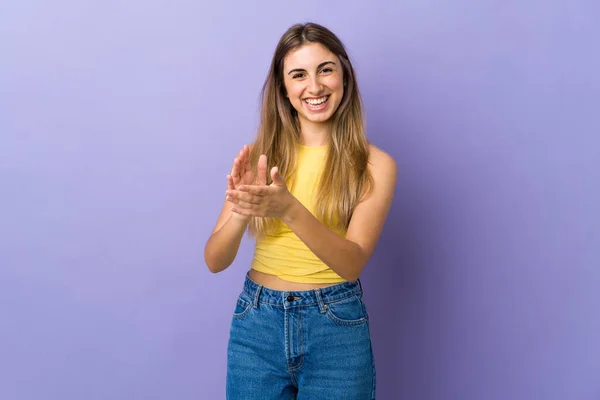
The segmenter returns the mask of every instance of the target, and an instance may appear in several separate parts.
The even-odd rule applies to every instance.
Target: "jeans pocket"
[[[244,298],[240,295],[237,300],[235,309],[234,310],[233,314],[233,318],[239,319],[244,318],[251,308],[252,303]]]
[[[366,310],[359,295],[355,295],[338,301],[327,303],[326,316],[333,322],[342,326],[356,326],[364,324],[367,322],[367,317]]]

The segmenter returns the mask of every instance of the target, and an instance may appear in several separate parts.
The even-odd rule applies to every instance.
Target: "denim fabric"
[[[369,329],[369,318],[362,297],[363,293],[359,282],[345,282],[324,288],[305,291],[276,291],[260,285],[246,276],[242,292],[238,297],[232,319],[228,346],[226,390],[228,400],[277,400],[281,399],[312,400],[368,400],[375,399],[376,374]]]

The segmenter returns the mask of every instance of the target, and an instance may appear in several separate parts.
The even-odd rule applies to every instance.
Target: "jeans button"
[[[289,295],[288,294],[287,299],[288,302],[292,302],[294,299],[295,298],[291,295]]]

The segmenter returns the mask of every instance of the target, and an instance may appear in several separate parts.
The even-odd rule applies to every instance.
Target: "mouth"
[[[307,98],[303,99],[303,101],[306,105],[307,108],[312,111],[320,111],[326,108],[328,100],[330,96],[330,95],[320,97],[316,98]]]

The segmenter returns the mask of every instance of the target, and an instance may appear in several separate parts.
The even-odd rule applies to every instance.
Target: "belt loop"
[[[254,297],[253,306],[254,308],[258,308],[258,303],[261,291],[263,286],[259,284]]]
[[[318,305],[319,307],[319,311],[322,313],[326,312],[327,307],[328,306],[324,304],[321,294],[321,289],[319,288],[315,288],[317,289],[314,289],[317,300]]]
[[[358,283],[359,283],[360,291],[362,292],[363,291],[362,286],[360,279],[361,278],[357,279]]]

